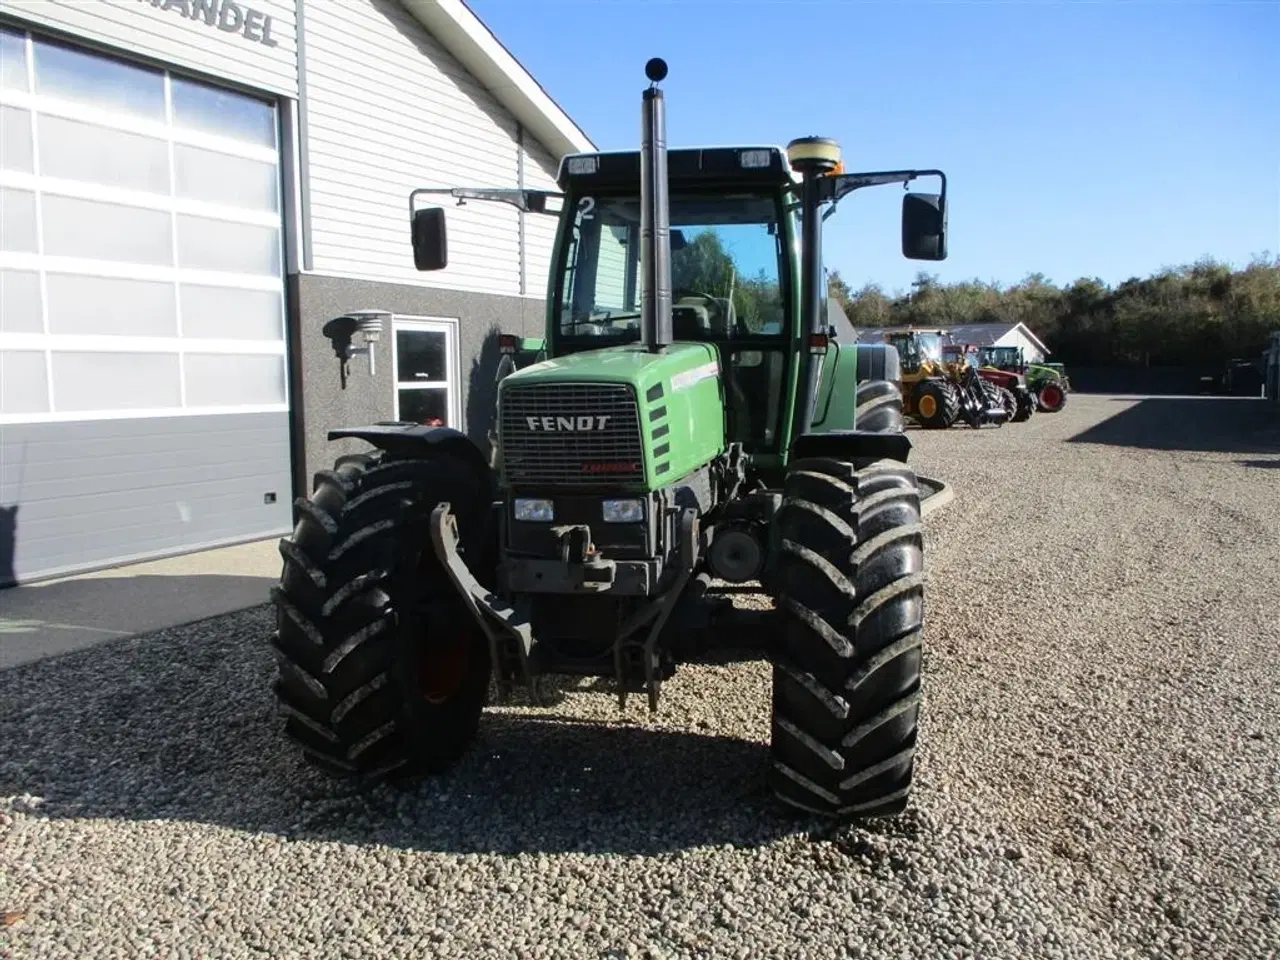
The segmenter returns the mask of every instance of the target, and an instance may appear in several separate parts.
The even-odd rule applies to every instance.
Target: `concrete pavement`
[[[0,590],[0,669],[85,648],[109,638],[135,635],[187,623],[266,603],[270,586],[278,581],[282,561],[277,549],[278,536],[264,540]]]

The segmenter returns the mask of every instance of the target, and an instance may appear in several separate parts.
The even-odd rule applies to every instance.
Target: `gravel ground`
[[[958,500],[929,520],[929,623],[923,744],[914,803],[906,815],[875,827],[834,831],[778,813],[764,791],[769,683],[765,664],[751,660],[686,667],[667,687],[663,714],[651,721],[638,697],[621,717],[609,693],[585,688],[551,709],[501,708],[487,717],[478,746],[455,774],[405,792],[352,793],[309,771],[280,740],[268,695],[267,609],[259,609],[0,672],[0,909],[24,914],[0,932],[0,956],[37,957],[686,957],[889,958],[1172,957],[1256,959],[1280,955],[1280,471],[1280,409],[1246,401],[1117,399],[1074,395],[1065,412],[1002,428],[914,434],[919,469],[952,482]]]

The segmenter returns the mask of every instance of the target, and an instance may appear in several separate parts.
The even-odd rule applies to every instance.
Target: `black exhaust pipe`
[[[641,340],[651,352],[659,352],[672,342],[671,257],[664,99],[656,84],[666,78],[667,64],[661,58],[652,58],[646,65],[646,75],[652,85],[643,92],[642,116],[641,177]]]

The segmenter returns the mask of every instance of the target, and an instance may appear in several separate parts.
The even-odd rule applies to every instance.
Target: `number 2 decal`
[[[593,219],[594,213],[595,201],[593,197],[582,197],[578,204],[580,220],[584,221]]]

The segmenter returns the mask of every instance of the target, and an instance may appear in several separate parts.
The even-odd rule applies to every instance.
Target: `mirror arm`
[[[906,184],[920,177],[937,176],[941,181],[941,197],[945,203],[947,178],[943,171],[934,169],[926,170],[906,170],[844,174],[822,178],[820,202],[830,202],[833,206],[850,193],[860,188],[897,183]]]
[[[548,211],[546,201],[551,198],[563,199],[565,195],[557,192],[537,190],[498,188],[480,188],[456,187],[454,188],[419,188],[412,191],[409,202],[411,220],[416,210],[416,201],[419,196],[428,195],[445,195],[457,198],[460,204],[469,199],[507,203],[525,212],[540,213],[558,216],[560,211]]]

